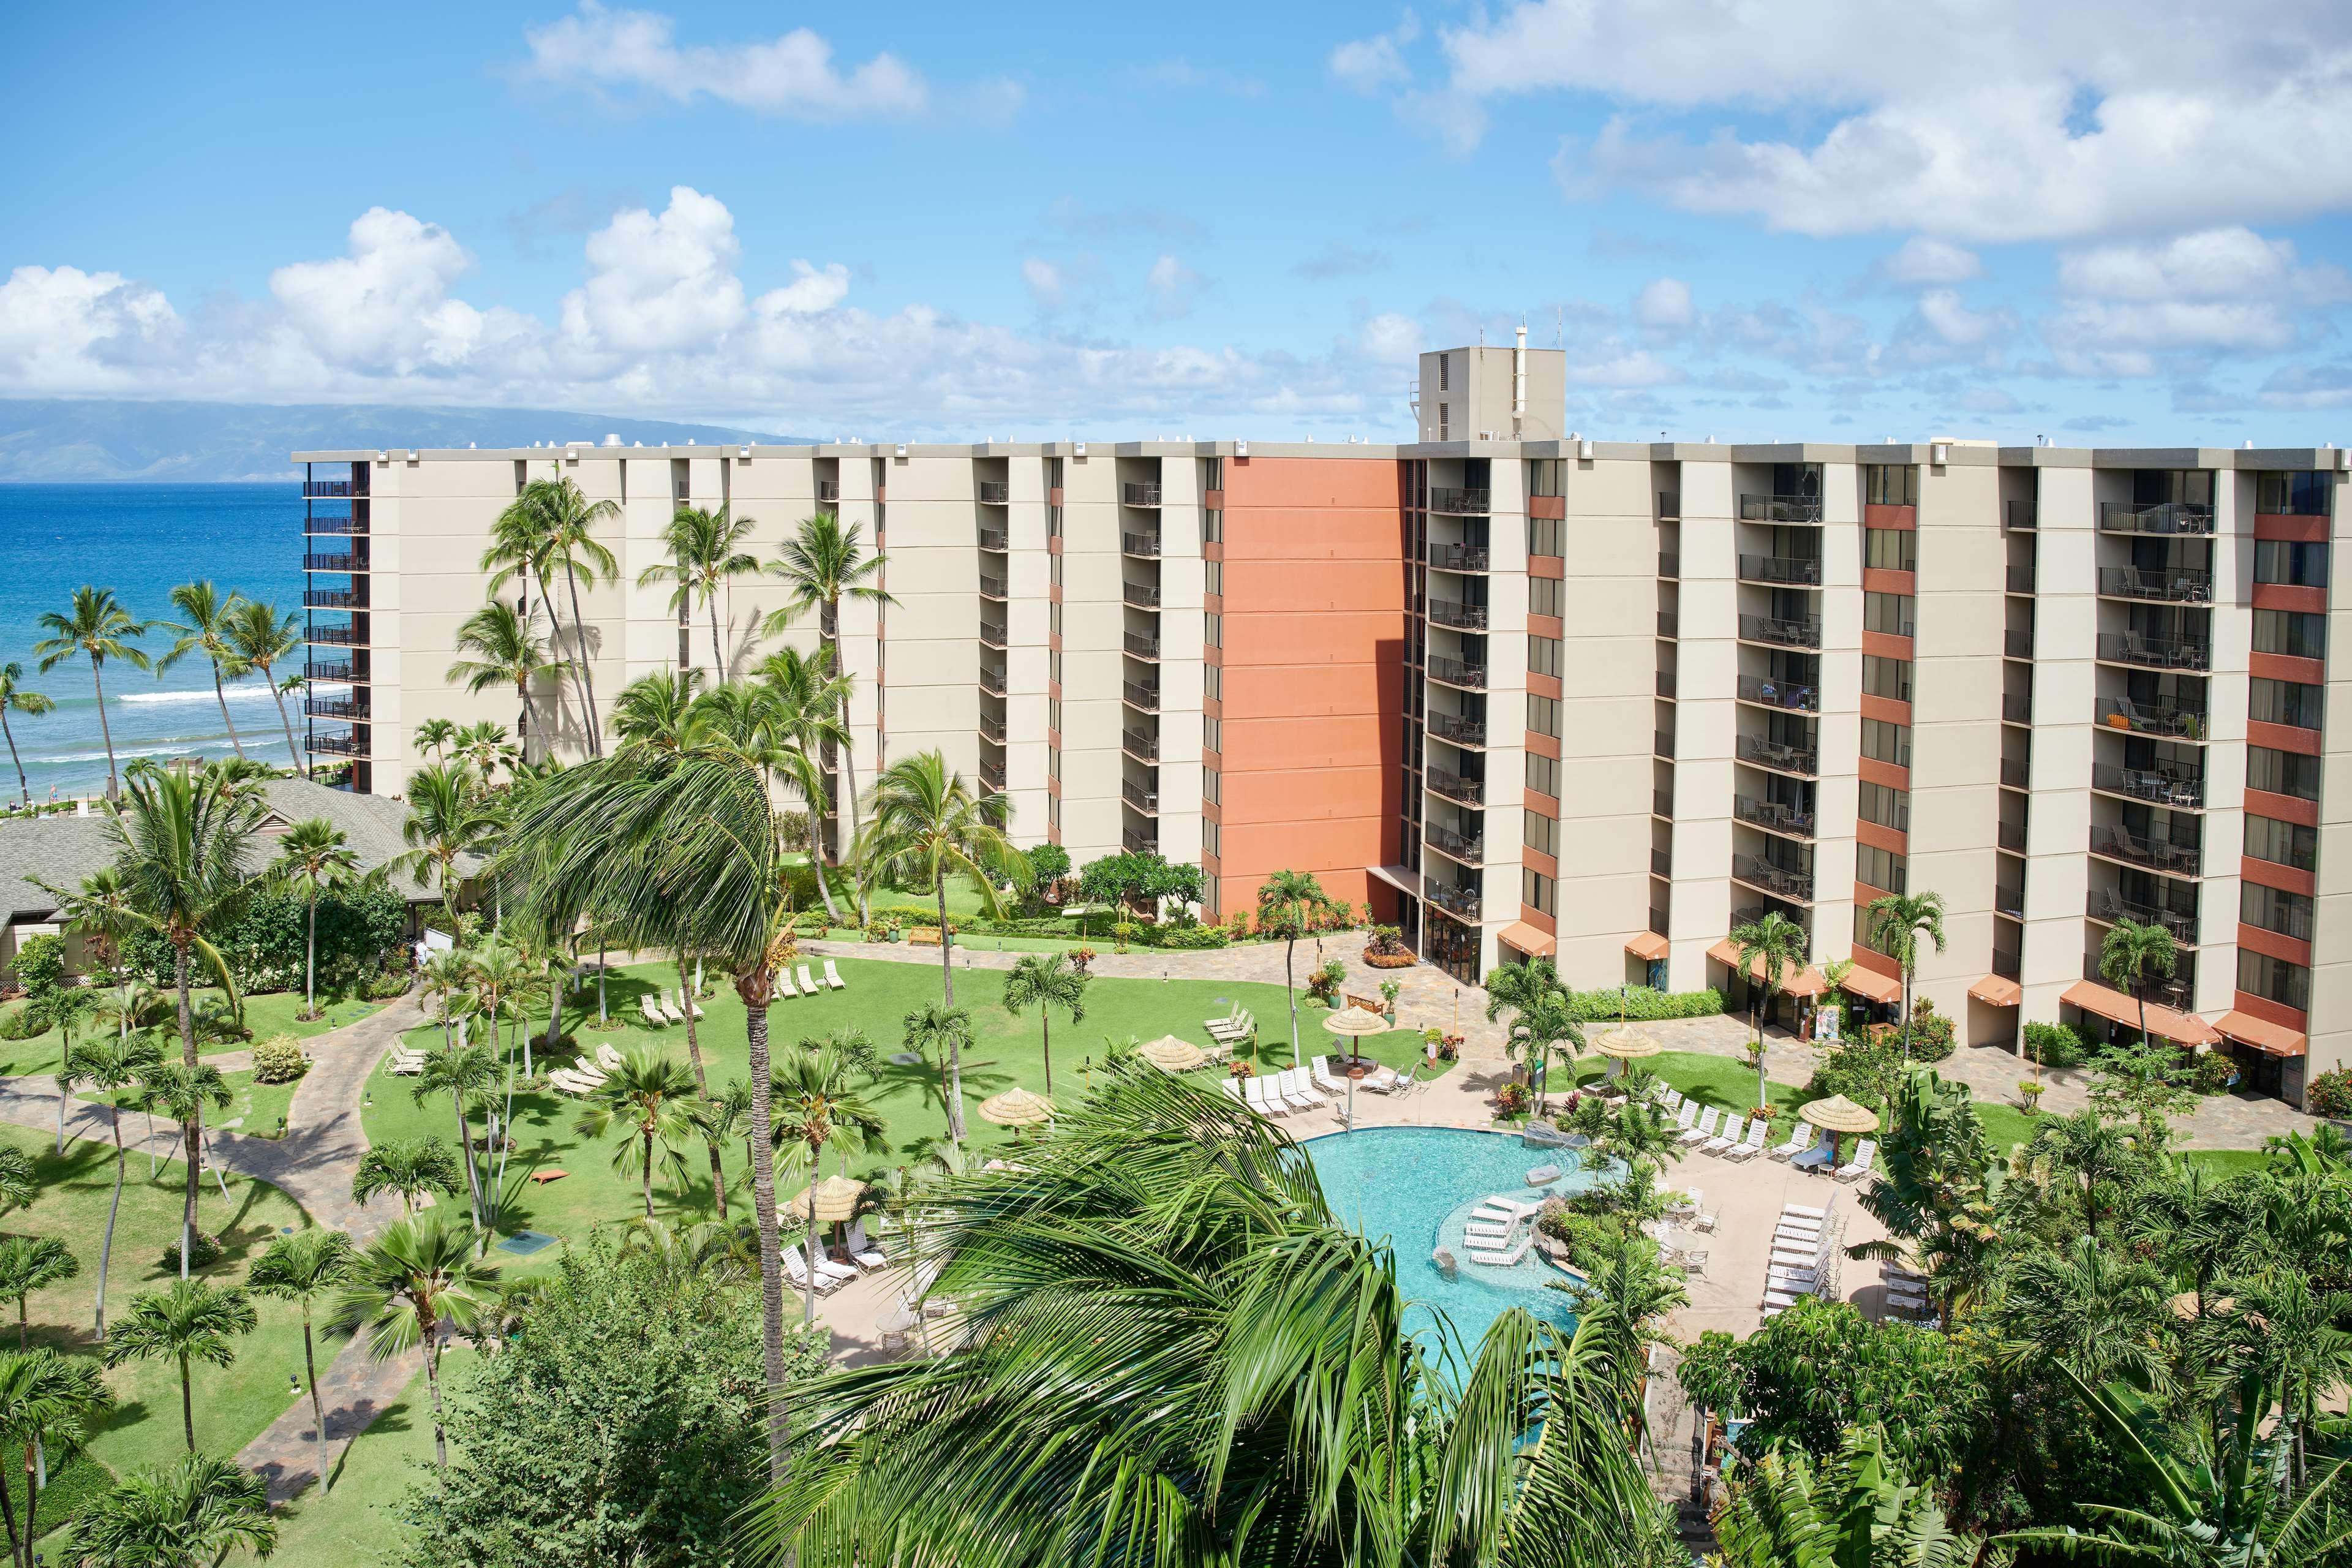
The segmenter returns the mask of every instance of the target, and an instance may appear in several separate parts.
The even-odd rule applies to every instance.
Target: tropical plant
[[[1552,1287],[1566,1291],[1575,1301],[1580,1325],[1590,1322],[1596,1347],[1616,1373],[1619,1405],[1630,1413],[1640,1410],[1640,1386],[1647,1377],[1652,1348],[1675,1342],[1660,1320],[1690,1303],[1682,1279],[1663,1266],[1656,1242],[1638,1232],[1622,1236],[1601,1257],[1583,1260],[1584,1277],[1577,1281],[1551,1280]]]
[[[1066,1011],[1073,1026],[1085,1019],[1084,998],[1091,975],[1067,966],[1066,953],[1057,951],[1051,953],[1031,953],[1020,958],[1005,975],[1002,1002],[1008,1012],[1016,1015],[1034,1004],[1039,1007],[1045,1092],[1051,1094],[1050,1014],[1056,1005]]]
[[[1575,1051],[1586,1045],[1585,1037],[1576,1018],[1572,997],[1549,958],[1536,958],[1520,964],[1502,965],[1486,974],[1486,1016],[1490,1022],[1507,1017],[1505,1054],[1522,1068],[1531,1094],[1537,1091],[1536,1071],[1556,1051],[1572,1067]],[[1542,1112],[1542,1095],[1537,1094],[1538,1115]],[[1549,1074],[1545,1073],[1544,1087],[1548,1089]]]
[[[352,1179],[352,1194],[354,1202],[365,1205],[381,1193],[396,1194],[403,1205],[403,1217],[412,1217],[419,1200],[432,1192],[454,1195],[467,1186],[456,1152],[436,1137],[429,1137],[393,1140],[373,1145],[360,1161]]]
[[[510,783],[521,765],[520,752],[509,740],[507,729],[492,721],[481,720],[457,730],[452,738],[450,754],[453,760],[468,769],[481,789],[488,789],[501,768],[509,773]]]
[[[95,1339],[102,1344],[106,1340],[106,1290],[111,1250],[127,1172],[127,1150],[122,1139],[121,1120],[122,1096],[160,1062],[160,1048],[151,1038],[126,1036],[85,1042],[69,1056],[68,1065],[77,1082],[100,1090],[100,1103],[106,1107],[115,1152],[115,1173],[106,1225],[102,1235],[95,1307]]]
[[[174,634],[173,643],[154,666],[159,676],[193,654],[203,654],[210,666],[216,700],[234,753],[242,758],[245,754],[226,700],[226,682],[247,672],[235,642],[234,617],[243,600],[233,591],[224,595],[211,581],[204,580],[181,584],[170,590],[169,600],[184,619],[174,622],[158,623],[154,629]]]
[[[1945,907],[1941,895],[1931,890],[1915,894],[1884,894],[1871,902],[1864,911],[1870,923],[1873,947],[1896,961],[1902,977],[1903,1054],[1906,1060],[1910,1055],[1913,987],[1923,937],[1939,953],[1946,950]]]
[[[1762,1006],[1771,992],[1783,986],[1792,972],[1803,970],[1810,942],[1803,927],[1776,910],[1768,910],[1760,919],[1742,923],[1730,931],[1728,940],[1735,951],[1733,968],[1748,983],[1751,1016],[1756,1033],[1751,1051],[1758,1076],[1758,1106],[1769,1105]]]
[[[183,1277],[162,1290],[134,1296],[129,1312],[108,1342],[103,1358],[110,1368],[132,1361],[168,1360],[176,1364],[183,1399],[184,1433],[189,1454],[197,1452],[193,1422],[192,1364],[198,1361],[226,1368],[236,1359],[236,1340],[257,1327],[257,1317],[246,1290]]]
[[[1257,924],[1260,934],[1282,939],[1285,943],[1285,983],[1290,1017],[1293,1061],[1297,1060],[1300,1049],[1295,973],[1296,941],[1316,929],[1319,919],[1328,918],[1337,906],[1312,874],[1282,868],[1270,874],[1257,890]]]
[[[81,1450],[101,1417],[117,1404],[96,1363],[47,1350],[0,1353],[0,1452],[17,1451],[25,1454],[25,1508],[20,1531],[7,1487],[0,1486],[0,1524],[6,1528],[13,1563],[30,1568],[38,1563],[34,1545],[43,1533],[39,1526],[40,1492],[50,1460],[61,1463]]]
[[[806,1275],[803,1323],[814,1322],[817,1262],[824,1255],[818,1244],[819,1223],[814,1200],[824,1153],[830,1149],[846,1159],[871,1152],[880,1142],[884,1124],[878,1111],[860,1095],[853,1079],[856,1068],[835,1048],[814,1040],[803,1040],[799,1050],[787,1054],[774,1065],[775,1137],[784,1155],[784,1168],[805,1173],[811,1185],[804,1196]]]
[[[611,1162],[617,1172],[635,1171],[640,1178],[646,1220],[654,1220],[653,1173],[658,1161],[682,1186],[686,1179],[684,1161],[675,1146],[695,1130],[690,1106],[701,1098],[689,1068],[666,1052],[653,1047],[636,1047],[625,1054],[620,1066],[612,1069],[585,1100],[574,1127],[583,1138],[600,1139],[617,1131],[622,1137]]]
[[[541,642],[533,625],[510,604],[495,599],[474,613],[457,629],[455,647],[462,656],[450,664],[444,678],[452,682],[463,682],[469,692],[478,693],[494,686],[512,685],[519,703],[518,729],[524,757],[530,757],[533,737],[541,736],[530,685],[542,674],[561,674],[570,668],[570,662],[554,657]],[[541,738],[541,755],[552,755],[556,739],[556,725],[550,723]]]
[[[763,622],[763,635],[778,636],[812,607],[818,609],[820,644],[835,671],[845,668],[841,650],[841,608],[845,602],[867,604],[877,608],[898,604],[879,584],[887,556],[865,553],[860,524],[842,525],[836,512],[820,511],[802,520],[766,570],[785,582],[791,598]],[[845,781],[838,797],[848,803],[850,840],[856,843],[863,836],[857,818],[858,798],[854,742],[845,740],[840,748]],[[845,734],[850,729],[846,682],[836,688],[838,726]],[[829,773],[834,753],[829,746],[824,754]]]
[[[2159,922],[2142,923],[2126,917],[2117,920],[2103,939],[2099,958],[2100,973],[2112,984],[2134,997],[2138,1005],[2141,1039],[2149,1040],[2146,991],[2151,981],[2170,979],[2175,974],[2178,949],[2170,930]]]
[[[152,658],[138,645],[153,626],[132,617],[118,602],[112,590],[86,585],[77,589],[66,612],[43,612],[37,625],[48,634],[32,647],[43,674],[76,658],[86,658],[90,668],[109,770],[108,798],[114,799],[121,791],[105,702],[102,669],[110,659],[145,671],[152,668]]]
[[[318,904],[322,896],[352,885],[363,875],[359,856],[345,834],[325,817],[311,817],[295,823],[278,839],[278,853],[268,873],[274,882],[303,900],[307,913],[304,1019],[316,1019],[319,1016],[315,994]]]
[[[142,1568],[215,1568],[239,1546],[264,1557],[275,1549],[279,1527],[269,1512],[267,1484],[260,1477],[211,1456],[191,1454],[171,1465],[147,1469],[89,1500],[77,1513],[62,1542],[59,1557],[79,1568],[105,1564],[136,1564]]]
[[[312,1407],[318,1458],[318,1475],[322,1495],[331,1488],[332,1469],[328,1458],[327,1430],[315,1359],[312,1311],[313,1300],[342,1286],[349,1279],[358,1254],[350,1237],[341,1231],[314,1226],[274,1238],[248,1272],[247,1288],[257,1295],[297,1303],[302,1319],[306,1379]]]
[[[462,1333],[472,1329],[493,1287],[497,1268],[472,1258],[469,1237],[436,1214],[395,1223],[351,1262],[347,1281],[338,1291],[332,1321],[341,1330],[370,1332],[370,1353],[383,1361],[422,1344],[434,1425],[436,1467],[446,1472],[447,1453],[440,1374],[443,1325]]]
[[[827,775],[813,759],[832,756],[850,744],[850,733],[845,719],[853,681],[837,668],[837,649],[827,645],[807,653],[788,647],[770,655],[759,667],[760,689],[769,700],[763,712],[778,741],[801,761],[785,777],[802,796],[815,885],[832,924],[841,923],[826,872],[827,836],[816,830],[818,820],[834,796],[827,784]],[[792,848],[789,831],[783,839]]]
[[[976,1043],[971,1011],[939,1002],[929,1002],[902,1018],[903,1037],[908,1047],[938,1065],[929,1070],[937,1087],[952,1133],[961,1124],[961,1100],[960,1076],[950,1070]],[[950,1081],[957,1085],[954,1100],[950,1100]]]
[[[603,578],[617,576],[617,562],[610,551],[593,537],[596,527],[621,515],[616,500],[590,501],[570,478],[532,480],[499,517],[480,565],[495,572],[488,585],[493,595],[519,575],[537,582],[540,601],[547,606],[551,634],[561,637],[562,624],[556,610],[551,578],[559,566],[564,574],[570,595],[576,658],[557,661],[549,668],[572,674],[582,702],[589,756],[602,756],[601,727],[594,696],[586,625],[580,610],[579,578],[585,574],[592,588]]]
[[[2167,1384],[2170,1368],[2159,1344],[2172,1316],[2163,1274],[2151,1264],[2119,1253],[2084,1234],[2061,1249],[2023,1249],[2006,1274],[2004,1290],[1989,1319],[2009,1361],[2021,1365],[2056,1356],[2095,1383],[2123,1376],[2146,1388]]]
[[[23,804],[29,808],[33,804],[26,774],[7,718],[11,710],[29,718],[44,715],[54,710],[55,701],[46,694],[23,686],[25,673],[21,664],[13,661],[0,667],[0,736],[5,736],[13,765],[18,776]]]
[[[613,713],[613,729],[623,744],[648,745],[674,752],[686,742],[688,721],[702,677],[698,668],[657,670],[627,684],[617,697]]]
[[[436,761],[446,760],[455,742],[457,727],[453,721],[446,717],[433,717],[422,721],[415,731],[414,745],[418,753]]]
[[[294,670],[284,684],[274,674],[277,665],[294,658],[305,645],[299,616],[289,613],[281,616],[275,605],[235,596],[226,613],[224,633],[236,668],[258,674],[269,689],[278,710],[292,767],[308,776],[308,763],[295,741],[286,700],[286,687],[295,684],[302,672]]]
[[[484,1176],[476,1161],[470,1118],[472,1108],[486,1101],[501,1077],[496,1049],[491,1044],[446,1045],[442,1052],[426,1056],[411,1088],[413,1101],[421,1106],[427,1098],[446,1093],[450,1099],[457,1116],[473,1222],[487,1247],[488,1215]]]
[[[1723,1568],[1969,1568],[1981,1560],[1985,1543],[1972,1534],[1954,1531],[1931,1489],[1909,1482],[1885,1451],[1883,1433],[1849,1427],[1834,1458],[1816,1459],[1801,1450],[1772,1449],[1726,1472],[1727,1497],[1712,1521]]]
[[[27,1303],[30,1293],[47,1289],[79,1273],[79,1260],[63,1241],[54,1237],[13,1235],[0,1237],[0,1300],[14,1300],[19,1314],[19,1350],[28,1349]]]
[[[756,526],[755,519],[733,516],[728,504],[714,510],[680,504],[662,537],[669,559],[646,567],[638,575],[637,585],[644,588],[666,582],[675,584],[667,605],[683,621],[690,615],[698,594],[709,616],[713,655],[712,679],[718,685],[728,680],[727,660],[720,631],[718,604],[719,594],[736,578],[754,574],[761,569],[757,556],[741,547]]]
[[[427,891],[438,887],[453,938],[457,932],[457,893],[466,864],[484,848],[494,822],[478,796],[472,778],[462,763],[438,763],[412,772],[404,787],[409,812],[402,826],[405,850],[389,864],[394,873],[414,878]]]

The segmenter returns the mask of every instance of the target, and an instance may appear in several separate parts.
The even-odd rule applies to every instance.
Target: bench
[[[1343,1002],[1346,1006],[1360,1009],[1376,1016],[1384,1016],[1388,1004],[1378,998],[1368,998],[1349,994],[1343,994]]]
[[[908,931],[908,940],[910,945],[941,945],[942,934],[940,928],[926,927],[913,927]]]

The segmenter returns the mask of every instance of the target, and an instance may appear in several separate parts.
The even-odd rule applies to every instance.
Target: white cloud
[[[1163,254],[1157,258],[1147,276],[1150,312],[1155,319],[1169,320],[1180,318],[1191,312],[1202,281],[1201,276],[1171,254]]]
[[[1939,289],[1924,291],[1918,299],[1918,314],[1943,343],[1955,347],[1974,347],[1985,343],[2000,328],[2004,318],[1998,312],[1982,312],[1968,310],[1956,289]]]
[[[1041,258],[1030,257],[1024,260],[1021,270],[1024,282],[1036,306],[1042,310],[1056,310],[1067,301],[1067,289],[1062,268],[1056,265]]]
[[[488,346],[509,346],[531,335],[531,324],[516,313],[498,309],[487,313],[450,295],[451,285],[472,267],[472,258],[447,231],[407,214],[377,206],[362,215],[350,226],[345,257],[289,264],[272,272],[268,288],[303,346],[333,364],[404,373],[426,365],[446,367],[462,364]]]
[[[1368,359],[1390,363],[1415,362],[1426,338],[1421,324],[1412,317],[1399,312],[1384,312],[1371,316],[1359,330],[1355,337],[1358,349]]]
[[[1906,287],[1956,284],[1978,278],[1983,269],[1978,255],[1961,247],[1927,236],[1915,236],[1892,254],[1881,259],[1873,268],[1876,276],[1892,284]]]
[[[796,258],[790,264],[795,279],[792,283],[766,293],[754,302],[754,310],[764,316],[813,314],[834,309],[848,295],[850,279],[846,266],[832,262],[820,270],[806,260]]]
[[[1688,327],[1694,320],[1692,297],[1688,283],[1677,279],[1662,277],[1653,280],[1641,290],[1634,303],[1634,318],[1641,326],[1654,331],[1675,331]]]
[[[730,213],[721,201],[682,185],[672,188],[669,205],[657,216],[643,207],[625,210],[586,241],[586,256],[592,270],[584,285],[565,296],[562,309],[562,333],[569,346],[589,353],[635,353],[688,349],[710,342],[738,325],[745,314],[744,289],[733,268],[740,254]]]
[[[2303,313],[2352,297],[2352,279],[2334,264],[2303,264],[2291,242],[2266,239],[2242,226],[2202,231],[2151,245],[2116,244],[2062,253],[2057,265],[2062,302],[2042,328],[2063,370],[2078,374],[2137,376],[2158,374],[2168,359],[2223,353],[2277,353],[2295,343]]]
[[[1408,10],[1392,31],[1341,44],[1332,50],[1327,64],[1333,78],[1359,92],[1370,94],[1410,79],[1411,73],[1402,58],[1402,47],[1418,37],[1420,29],[1417,18]]]
[[[69,395],[136,389],[142,369],[167,354],[183,338],[182,322],[163,293],[111,271],[87,272],[73,267],[21,266],[0,287],[0,382]]]

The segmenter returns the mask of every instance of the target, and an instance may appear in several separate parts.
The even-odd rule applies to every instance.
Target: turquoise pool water
[[[1574,1321],[1569,1297],[1544,1285],[1571,1278],[1532,1249],[1517,1264],[1497,1268],[1470,1263],[1462,1229],[1471,1212],[1491,1195],[1528,1203],[1549,1194],[1567,1194],[1594,1186],[1600,1174],[1580,1165],[1576,1152],[1526,1146],[1517,1135],[1436,1128],[1376,1128],[1320,1137],[1305,1143],[1334,1216],[1370,1239],[1392,1247],[1401,1286],[1414,1306],[1405,1321],[1408,1331],[1425,1331],[1442,1310],[1466,1348],[1472,1352],[1497,1316],[1514,1305],[1566,1327]],[[1529,1186],[1526,1176],[1547,1164],[1560,1167],[1561,1176],[1540,1186]],[[1448,1279],[1432,1258],[1441,1246],[1454,1253],[1459,1267]]]

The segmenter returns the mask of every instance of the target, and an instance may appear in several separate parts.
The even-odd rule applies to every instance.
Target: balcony
[[[1452,515],[1484,515],[1489,512],[1491,504],[1491,490],[1486,488],[1454,488],[1432,487],[1429,510],[1433,512]]]
[[[1675,700],[1677,694],[1677,680],[1675,671],[1663,669],[1655,672],[1654,680],[1655,696],[1663,700]]]
[[[1490,570],[1491,552],[1488,547],[1465,544],[1443,544],[1433,542],[1427,546],[1427,563],[1432,568],[1459,573],[1485,573]]]
[[[1998,776],[2000,786],[2021,791],[2029,789],[2029,764],[2024,759],[2004,758],[2000,760]]]
[[[1678,611],[1660,610],[1655,615],[1655,631],[1658,637],[1671,640],[1678,637]]]
[[[2211,600],[2211,576],[2208,571],[2182,569],[2149,570],[2124,567],[2100,570],[2100,594],[2107,596],[2172,603],[2206,604]]]
[[[1800,872],[1783,868],[1752,856],[1734,854],[1731,873],[1733,879],[1790,901],[1810,903],[1812,899],[1813,879],[1810,872]]]
[[[1126,506],[1146,509],[1158,509],[1162,503],[1162,487],[1159,481],[1126,482],[1121,485],[1121,502]]]
[[[305,750],[310,753],[361,758],[372,756],[368,742],[352,733],[346,732],[341,734],[314,735],[306,742]]]
[[[1121,537],[1123,554],[1132,557],[1157,559],[1161,555],[1161,535],[1157,532],[1139,532],[1123,531]]]
[[[369,634],[356,626],[321,626],[312,628],[306,633],[306,641],[314,645],[350,647],[369,647]]]
[[[1482,749],[1486,743],[1486,725],[1484,720],[1433,711],[1428,715],[1427,725],[1430,735],[1458,746]]]
[[[983,713],[978,718],[978,731],[982,739],[1001,746],[1006,742],[1006,730],[1004,721]]]
[[[1822,504],[1818,497],[1744,493],[1739,497],[1741,521],[1818,524],[1822,519]]]
[[[1653,792],[1653,814],[1657,816],[1670,818],[1673,815],[1673,801],[1671,790],[1659,789]]]
[[[2179,944],[2196,946],[2198,940],[2195,916],[2128,900],[2111,889],[2092,889],[2086,900],[2086,917],[2111,925],[2125,918],[2144,925],[2162,925]],[[2086,978],[2100,978],[2094,974],[2086,974]]]
[[[1818,749],[1801,749],[1756,736],[1740,736],[1737,744],[1737,758],[1744,763],[1795,776],[1815,776],[1818,772]]]
[[[346,499],[367,494],[363,489],[356,489],[351,480],[305,480],[300,488],[303,499]]]
[[[2016,951],[1995,948],[1992,956],[1992,973],[2012,981],[2021,980],[2021,955]]]
[[[2094,763],[2092,786],[2095,791],[2123,796],[2171,809],[2202,809],[2202,774],[2177,769],[2147,769]]]
[[[1160,704],[1160,689],[1157,683],[1147,684],[1129,681],[1123,683],[1123,700],[1127,705],[1147,711],[1158,711]]]
[[[2034,500],[2015,500],[2005,502],[2004,512],[2007,528],[2013,531],[2032,531],[2038,529],[2038,505]]]
[[[301,596],[305,607],[348,610],[362,610],[369,607],[366,595],[362,590],[353,589],[329,590],[321,589],[306,589]]]
[[[1742,676],[1738,680],[1737,689],[1738,700],[1779,710],[1811,713],[1820,711],[1820,693],[1815,686],[1776,681],[1768,679]]]
[[[1128,605],[1157,610],[1160,604],[1160,590],[1159,584],[1122,582],[1122,599]]]
[[[1159,852],[1156,827],[1128,827],[1122,831],[1121,839],[1123,847],[1128,852],[1139,855],[1150,855]]]
[[[1741,615],[1738,618],[1738,635],[1741,639],[1780,646],[1818,649],[1821,645],[1821,623],[1816,620],[1796,620],[1759,616]]]
[[[816,500],[820,502],[837,503],[840,500],[840,488],[838,479],[819,479],[816,482]]]
[[[979,626],[979,638],[983,645],[999,649],[1006,648],[1008,636],[1007,627],[1003,625],[982,621]]]
[[[979,549],[993,552],[1003,552],[1008,549],[1009,542],[1008,535],[1003,530],[982,529],[978,531]]]
[[[2032,634],[2030,628],[2011,628],[2004,631],[2003,653],[2006,658],[2030,661],[2032,658]]]
[[[1809,839],[1815,836],[1816,815],[1784,802],[1763,800],[1744,795],[1736,795],[1734,815],[1739,821],[1765,831],[1788,837]]]
[[[1424,769],[1424,785],[1430,792],[1460,804],[1474,805],[1483,805],[1483,783],[1436,766],[1429,766]]]
[[[1425,828],[1424,840],[1431,848],[1458,862],[1472,866],[1483,864],[1483,836],[1467,836],[1432,823]]]
[[[2027,827],[2024,823],[1998,820],[1996,828],[1997,845],[2000,849],[2020,855],[2026,853],[2027,840]]]
[[[332,683],[368,683],[371,679],[368,662],[363,659],[351,660],[308,660],[301,666],[302,673],[307,680]]]
[[[307,717],[365,721],[371,718],[370,704],[363,697],[332,699],[306,697],[301,710]]]
[[[371,569],[368,559],[352,552],[316,553],[306,552],[303,557],[303,570],[307,572],[349,574],[368,573]]]
[[[1157,661],[1160,657],[1160,640],[1155,637],[1131,632],[1124,634],[1123,648],[1126,655],[1148,661]]]
[[[982,759],[979,765],[979,775],[984,785],[993,792],[1003,793],[1007,786],[1007,773],[1003,763]]]
[[[1159,760],[1159,742],[1157,735],[1125,728],[1122,731],[1121,745],[1122,751],[1142,761],[1155,763]]]
[[[2124,663],[2144,668],[2203,671],[2210,668],[2210,643],[2200,639],[2151,637],[2138,633],[2101,633],[2097,638],[2097,658],[2102,661]]]
[[[2200,875],[2200,847],[2134,834],[2121,826],[2102,827],[2095,824],[2089,832],[2091,852],[2170,876],[2194,878]]]
[[[2211,507],[2175,502],[2148,506],[2120,502],[2102,502],[2099,506],[2099,525],[2102,531],[2115,533],[2175,536],[2210,536],[2214,531],[2214,514]]]
[[[1678,553],[1662,552],[1657,558],[1657,574],[1661,578],[1678,579],[1680,563]]]
[[[2004,693],[2001,698],[2001,718],[2004,722],[2026,724],[2031,723],[2031,693]]]
[[[978,680],[982,689],[992,695],[1002,697],[1007,695],[1006,672],[1003,667],[982,665],[979,670]]]
[[[1157,789],[1149,787],[1133,781],[1122,781],[1122,798],[1126,805],[1142,814],[1155,816],[1160,810]]]
[[[1656,520],[1662,521],[1675,521],[1681,519],[1680,498],[1678,492],[1662,491],[1657,493]]]
[[[2008,566],[2006,576],[2007,593],[2018,595],[2032,595],[2034,591],[2034,569],[2031,564]]]
[[[2099,722],[2103,727],[2164,738],[2200,742],[2206,731],[2206,710],[2172,702],[2156,701],[2139,704],[2126,700],[2106,699],[2099,704]]]
[[[977,501],[984,505],[1002,506],[1009,504],[1010,481],[998,481],[982,480],[977,483]]]
[[[1654,755],[1669,760],[1675,757],[1675,738],[1671,731],[1654,731]]]
[[[313,517],[306,519],[304,531],[308,535],[339,537],[366,536],[370,531],[365,521],[354,517]]]
[[[1650,868],[1652,876],[1671,880],[1672,871],[1672,858],[1670,850],[1653,847],[1650,855]]]
[[[1475,923],[1481,919],[1482,900],[1478,890],[1442,880],[1433,877],[1424,877],[1424,896],[1427,900],[1461,920]]]
[[[1433,598],[1427,602],[1426,616],[1431,622],[1454,628],[1483,631],[1488,627],[1488,606]]]
[[[1469,689],[1485,690],[1487,681],[1487,667],[1483,664],[1471,664],[1444,656],[1430,655],[1425,662],[1429,679],[1446,685]]]
[[[1744,554],[1738,555],[1738,575],[1742,581],[1769,584],[1818,587],[1822,580],[1822,562],[1817,558],[1790,558]]]
[[[982,598],[1003,601],[1009,599],[1009,584],[1006,579],[983,574],[979,576],[978,585],[980,595]]]

